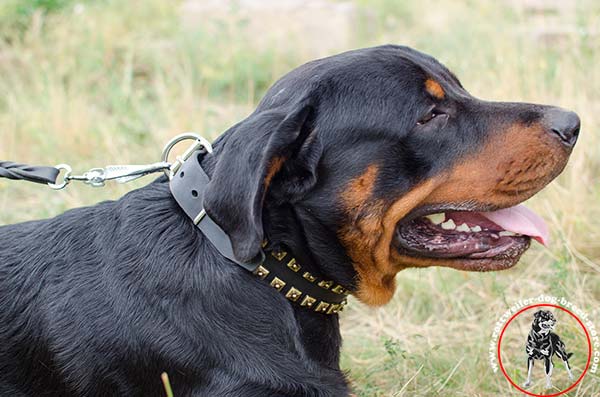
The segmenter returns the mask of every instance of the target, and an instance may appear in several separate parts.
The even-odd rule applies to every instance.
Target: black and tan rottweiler
[[[0,396],[163,396],[160,373],[168,372],[176,396],[343,396],[349,394],[348,382],[339,367],[340,337],[337,312],[344,302],[333,304],[332,294],[352,294],[368,305],[384,305],[394,296],[396,273],[410,267],[444,266],[462,270],[487,271],[513,267],[534,238],[544,243],[548,236],[541,218],[519,205],[549,183],[564,169],[581,127],[577,114],[555,107],[523,103],[490,102],[471,97],[452,72],[431,57],[406,47],[390,45],[358,50],[307,63],[283,77],[270,88],[254,112],[221,135],[214,143],[214,152],[197,159],[211,180],[203,194],[205,213],[229,236],[237,262],[250,262],[264,252],[280,261],[251,273],[221,255],[174,201],[165,176],[114,201],[69,211],[52,219],[0,227]],[[302,291],[279,266],[288,267],[319,288]]]
[[[557,334],[552,332],[556,324],[556,320],[551,311],[545,310],[539,310],[534,313],[534,318],[532,324],[532,328],[528,335],[526,344],[527,362],[527,379],[523,386],[528,388],[531,384],[531,376],[535,360],[544,360],[546,379],[546,388],[552,388],[552,383],[551,379],[554,366],[552,359],[555,354],[563,361],[570,380],[574,379],[568,359],[569,360],[573,353],[567,353],[565,344]]]

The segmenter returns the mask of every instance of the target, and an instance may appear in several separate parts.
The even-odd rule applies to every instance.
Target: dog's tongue
[[[543,219],[525,206],[521,204],[516,206],[503,209],[491,212],[481,212],[482,215],[505,230],[520,234],[526,235],[536,240],[545,246],[549,243],[549,233],[547,225]]]

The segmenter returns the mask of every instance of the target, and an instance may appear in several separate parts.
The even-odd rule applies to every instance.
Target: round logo
[[[592,357],[592,343],[589,333],[581,319],[571,311],[559,305],[548,303],[526,305],[511,316],[503,326],[499,335],[497,345],[497,356],[498,364],[503,374],[513,387],[530,396],[542,396],[549,397],[560,396],[576,387],[588,371]]]

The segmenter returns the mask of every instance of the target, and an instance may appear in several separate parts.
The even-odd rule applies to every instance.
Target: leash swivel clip
[[[93,187],[103,187],[106,181],[113,180],[119,183],[125,183],[139,178],[148,174],[164,170],[169,169],[171,165],[165,162],[161,162],[145,165],[109,165],[103,168],[93,168],[81,175],[72,175],[72,170],[70,166],[66,164],[57,165],[55,168],[66,171],[62,183],[54,184],[48,184],[52,189],[59,190],[64,188],[72,181],[81,181]]]
[[[72,168],[67,164],[59,164],[54,167],[60,171],[64,171],[63,181],[59,183],[48,183],[49,187],[55,190],[59,190],[64,188],[72,181],[81,181],[93,187],[104,187],[106,181],[113,180],[119,183],[126,183],[152,173],[163,171],[170,180],[184,162],[196,151],[200,150],[203,153],[212,153],[212,146],[210,142],[204,138],[194,133],[182,133],[176,136],[167,143],[163,150],[160,162],[143,165],[109,165],[103,168],[93,168],[81,175],[72,175]],[[185,140],[194,140],[194,143],[181,155],[176,157],[176,160],[172,163],[168,163],[168,157],[170,152],[176,144]]]

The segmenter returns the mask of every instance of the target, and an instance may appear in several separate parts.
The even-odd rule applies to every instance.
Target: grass
[[[166,397],[174,397],[174,396],[170,382],[168,375],[165,371],[161,375],[161,377],[165,391]]]
[[[582,118],[582,136],[563,175],[530,202],[545,217],[554,235],[551,248],[533,247],[515,269],[499,273],[475,274],[435,268],[403,271],[398,275],[398,290],[392,303],[381,309],[368,308],[353,300],[342,318],[345,342],[342,362],[359,396],[518,396],[505,379],[490,370],[486,352],[496,319],[515,301],[545,293],[565,297],[581,305],[600,326],[600,138],[597,132],[600,125],[600,5],[592,0],[558,3],[560,8],[531,11],[520,2],[450,1],[399,2],[388,0],[355,0],[351,25],[330,18],[324,25],[333,32],[348,31],[334,40],[295,34],[285,38],[285,46],[275,30],[257,32],[255,18],[234,7],[226,12],[203,12],[196,19],[176,1],[58,1],[23,0],[2,2],[0,17],[0,158],[36,164],[70,163],[77,172],[105,164],[156,162],[163,143],[176,134],[193,129],[213,138],[250,112],[270,83],[290,69],[317,56],[358,47],[392,42],[410,45],[437,57],[455,71],[472,94],[488,99],[551,103],[576,110]],[[56,215],[71,207],[94,204],[100,200],[118,197],[149,179],[125,186],[113,184],[99,191],[79,184],[57,193],[33,184],[0,182],[0,220],[2,224]],[[600,396],[600,376],[589,374],[568,396]],[[585,354],[583,346],[572,346],[577,358]],[[575,376],[583,369],[576,360]],[[291,27],[282,23],[279,32]]]

